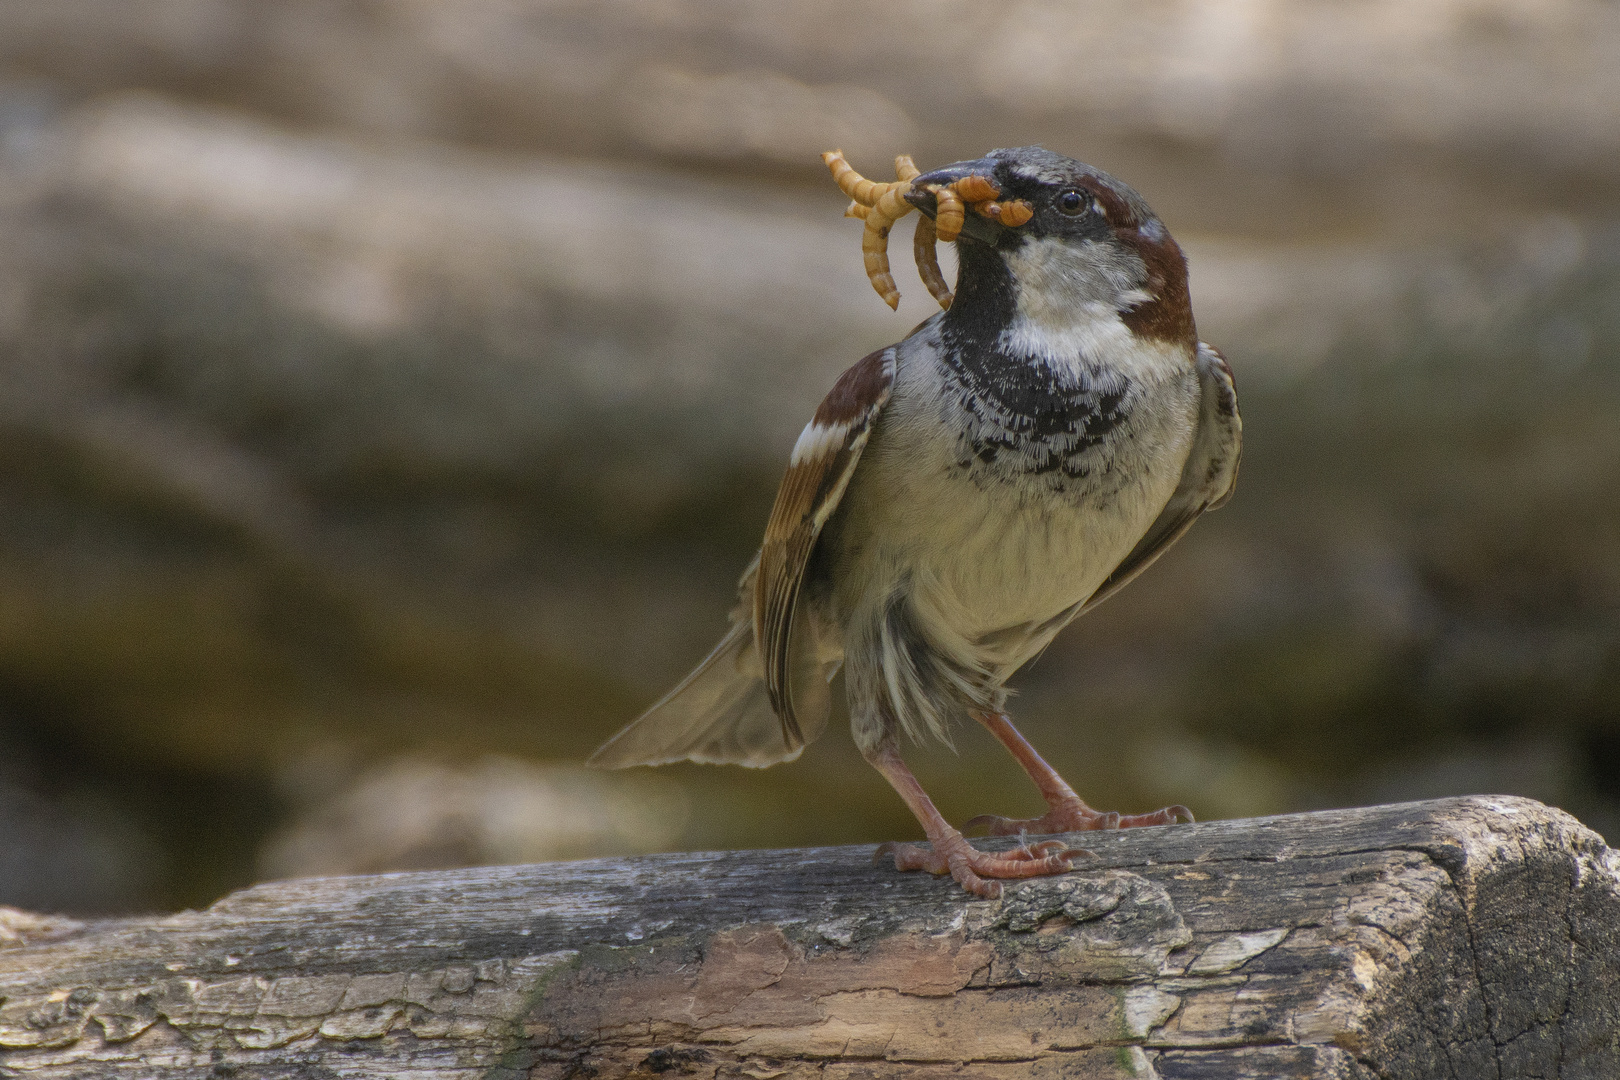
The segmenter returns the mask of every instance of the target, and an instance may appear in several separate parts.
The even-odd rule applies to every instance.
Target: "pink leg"
[[[1174,805],[1146,814],[1123,816],[1116,812],[1099,812],[1086,805],[1062,778],[1034,749],[1013,726],[1005,714],[979,714],[977,718],[1009,750],[1035,783],[1049,807],[1048,813],[1038,818],[1020,820],[991,815],[982,815],[969,821],[963,828],[988,826],[991,835],[1040,834],[1073,831],[1099,830],[1171,824],[1179,817],[1188,822],[1196,820],[1186,806]]]
[[[891,854],[898,870],[925,870],[938,876],[948,872],[968,892],[987,899],[1001,896],[1001,884],[984,878],[1023,878],[1063,873],[1070,869],[1070,859],[1090,856],[1091,852],[1069,848],[1060,841],[1050,841],[1004,853],[988,853],[975,850],[962,834],[943,819],[892,743],[884,743],[864,756],[888,780],[922,824],[931,848],[892,842],[881,845],[874,854],[874,861]]]

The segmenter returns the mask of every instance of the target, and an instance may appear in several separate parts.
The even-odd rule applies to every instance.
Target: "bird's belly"
[[[894,507],[913,527],[889,534],[905,546],[901,556],[913,574],[912,592],[920,609],[932,608],[969,640],[1028,623],[1042,622],[1089,597],[1131,549],[1170,495],[1136,484],[1103,506],[1050,499],[1043,490],[1021,490],[1017,483],[979,487],[959,477],[940,476],[933,482],[916,484],[911,505]]]
[[[1048,637],[1018,636],[1019,627],[1037,627],[1089,597],[1131,550],[1172,495],[1186,451],[1179,438],[1152,462],[1133,460],[1130,446],[1099,449],[1098,466],[1110,479],[1090,492],[1054,492],[1049,479],[963,469],[954,450],[936,438],[891,438],[870,461],[871,471],[858,479],[847,497],[864,527],[858,536],[844,536],[845,557],[866,565],[842,578],[865,588],[889,583],[906,591],[921,622],[933,635],[947,635],[968,644],[997,642],[985,660],[995,667],[1015,668],[1044,645]],[[846,594],[840,606],[851,612],[874,597]]]

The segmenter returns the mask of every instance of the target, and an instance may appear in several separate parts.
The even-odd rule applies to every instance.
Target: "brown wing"
[[[755,583],[753,611],[755,636],[772,707],[782,723],[784,739],[791,750],[803,745],[803,735],[794,711],[791,681],[792,633],[796,603],[813,549],[824,525],[836,509],[848,485],[877,418],[890,397],[895,373],[895,355],[893,347],[874,352],[842,374],[797,441],[766,528]]]
[[[1140,541],[1081,608],[1088,611],[1129,583],[1177,541],[1204,511],[1222,506],[1234,490],[1241,450],[1242,427],[1231,369],[1219,352],[1202,341],[1197,346],[1196,363],[1202,390],[1200,418],[1195,438],[1176,491]]]

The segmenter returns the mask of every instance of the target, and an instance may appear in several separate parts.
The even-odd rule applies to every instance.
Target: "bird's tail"
[[[669,694],[599,748],[589,760],[591,766],[610,768],[664,764],[682,760],[711,764],[737,764],[758,768],[797,758],[803,747],[788,748],[781,723],[772,710],[750,622],[739,619],[707,658]],[[818,726],[825,725],[825,707]]]

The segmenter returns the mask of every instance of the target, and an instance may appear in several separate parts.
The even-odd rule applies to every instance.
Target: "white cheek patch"
[[[845,445],[851,426],[846,423],[826,425],[813,421],[804,428],[794,446],[790,459],[790,465],[796,466],[835,454]]]
[[[1116,247],[1092,242],[1078,245],[1051,238],[1031,241],[1005,258],[1019,287],[1013,321],[1000,337],[998,344],[1008,354],[1068,367],[1088,357],[1093,359],[1128,352],[1136,348],[1135,337],[1120,319],[1121,313],[1154,298],[1137,285],[1146,275],[1139,258]]]
[[[1088,241],[1080,243],[1049,237],[1030,240],[1004,257],[1014,281],[1018,284],[1018,308],[1032,315],[1042,305],[1070,307],[1076,304],[1101,303],[1112,305],[1116,310],[1126,310],[1151,297],[1139,287],[1147,280],[1147,268],[1138,255],[1117,244]]]

